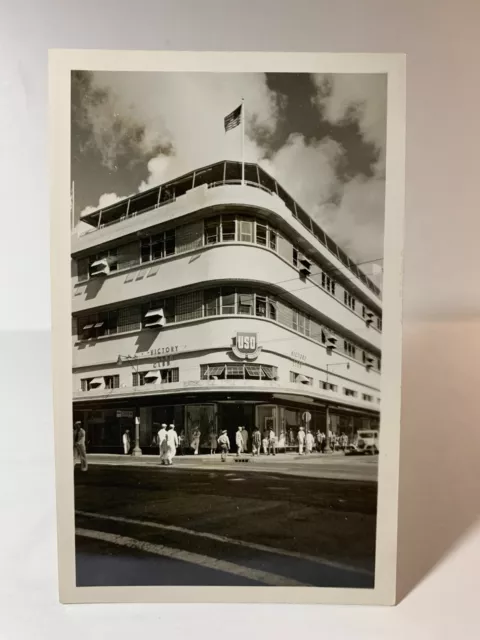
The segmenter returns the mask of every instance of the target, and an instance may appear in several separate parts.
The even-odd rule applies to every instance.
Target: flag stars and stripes
[[[224,123],[225,133],[232,129],[240,125],[242,116],[242,104],[241,104],[224,118]]]

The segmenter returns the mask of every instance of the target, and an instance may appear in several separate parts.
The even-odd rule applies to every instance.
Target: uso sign
[[[262,348],[258,346],[257,333],[237,332],[236,336],[233,340],[232,351],[237,358],[252,360],[257,358]]]

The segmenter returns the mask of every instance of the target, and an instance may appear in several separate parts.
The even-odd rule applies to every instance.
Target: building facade
[[[173,422],[188,444],[199,431],[201,448],[209,448],[211,434],[226,428],[232,439],[239,424],[251,431],[256,426],[295,435],[300,425],[354,436],[357,429],[379,426],[382,315],[380,291],[273,178],[255,164],[246,164],[243,183],[241,163],[224,161],[198,170],[83,217],[72,235],[72,326],[74,417],[84,423],[89,451],[120,452],[125,428],[138,433],[140,446],[144,453],[155,451],[156,423]]]

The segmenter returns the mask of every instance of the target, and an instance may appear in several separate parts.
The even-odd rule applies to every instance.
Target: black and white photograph
[[[385,425],[382,409],[382,366],[388,91],[387,73],[93,70],[72,68],[70,82],[71,410],[75,587],[313,587],[369,591],[376,588],[378,488]]]

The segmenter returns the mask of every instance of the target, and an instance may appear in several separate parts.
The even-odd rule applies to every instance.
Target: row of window
[[[201,380],[220,380],[231,379],[254,380],[278,380],[278,368],[273,366],[255,363],[220,363],[220,364],[200,365],[200,374]],[[179,382],[179,368],[171,368],[140,372],[132,372],[132,383],[134,387],[152,384],[163,384]],[[83,392],[102,389],[109,390],[119,388],[119,374],[100,377],[92,377],[81,379],[81,389]],[[290,375],[290,382],[301,383],[313,387],[313,378],[291,370]],[[338,392],[338,386],[324,381],[320,381],[320,388],[334,392]],[[344,395],[351,397],[358,397],[358,392],[349,388],[343,388]],[[374,396],[363,393],[362,400],[369,402],[374,402]]]
[[[208,218],[203,221],[175,227],[141,239],[139,252],[138,243],[131,243],[96,254],[78,261],[78,281],[81,282],[98,275],[106,276],[118,270],[164,258],[176,254],[180,254],[200,247],[219,243],[236,241],[248,243],[255,243],[277,252],[300,270],[304,267],[305,260],[297,248],[263,220],[230,214]],[[339,284],[315,263],[312,268],[304,271],[313,281],[338,299],[341,294]],[[341,286],[343,293],[343,303],[366,321],[369,326],[375,322],[377,328],[381,330],[381,319],[370,311],[366,306],[362,304],[362,314],[354,296]]]
[[[304,384],[308,386],[313,386],[314,382],[313,378],[298,372],[290,371],[290,382]],[[319,383],[321,389],[338,393],[338,385],[320,380]],[[355,390],[350,388],[344,387],[343,390],[343,395],[350,397],[358,397],[359,393]],[[368,402],[374,402],[375,400],[373,396],[369,394],[362,393],[362,400]],[[377,402],[380,402],[379,398],[377,398]]]
[[[246,315],[270,319],[326,346],[330,353],[334,350],[355,359],[370,368],[380,370],[381,364],[380,359],[349,341],[341,339],[337,334],[308,315],[266,292],[242,287],[217,287],[169,297],[153,299],[144,304],[101,312],[78,318],[77,327],[79,340],[93,340],[100,337],[142,329],[159,329],[166,324],[180,322],[221,315]]]

